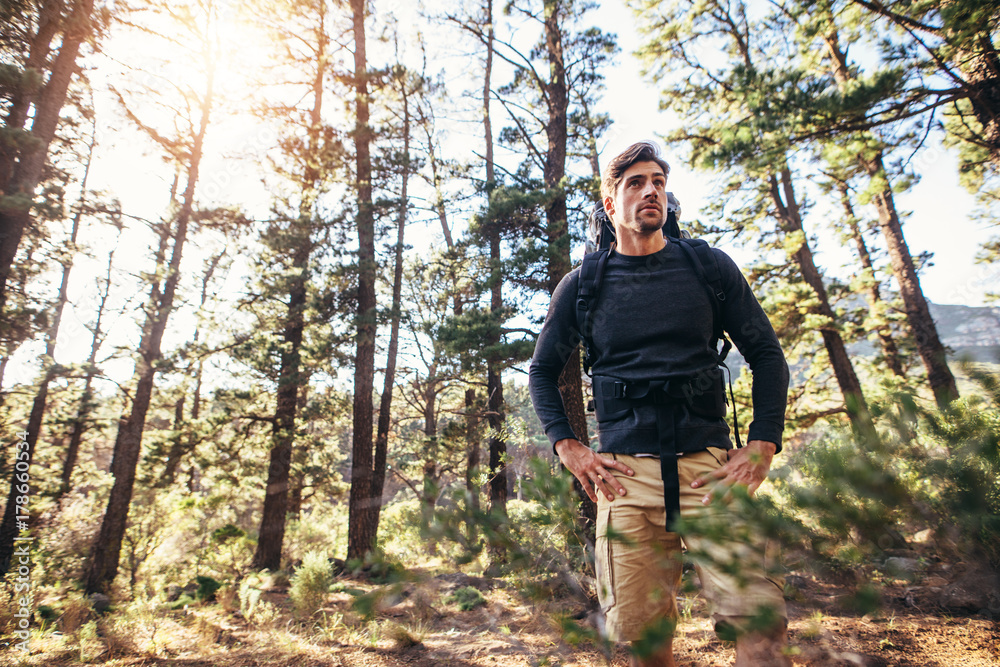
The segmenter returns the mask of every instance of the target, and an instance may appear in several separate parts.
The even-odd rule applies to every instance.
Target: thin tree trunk
[[[489,470],[488,493],[490,512],[501,525],[507,521],[507,497],[506,442],[502,435],[504,420],[504,403],[500,360],[491,355],[487,360],[487,422],[490,428],[488,441],[489,451]],[[485,8],[488,22],[487,55],[483,89],[483,116],[485,140],[487,193],[490,197],[496,185],[490,105],[494,34],[492,0],[486,0]],[[492,221],[489,229],[491,313],[497,314],[503,307],[502,295],[503,279],[500,238],[498,222]],[[490,548],[491,558],[494,564],[506,562],[506,550],[498,544],[492,544]],[[490,343],[495,346],[500,343],[498,334]]]
[[[899,287],[907,317],[918,352],[927,370],[928,381],[939,406],[943,408],[959,396],[957,385],[946,359],[946,350],[939,336],[920,285],[919,278],[901,228],[891,189],[887,187],[872,198],[878,212],[879,224],[886,242],[890,258],[890,264]],[[887,177],[882,160],[882,154],[880,150],[872,158],[859,156],[859,160],[871,178],[885,181]]]
[[[356,122],[355,136],[357,205],[357,226],[359,243],[358,276],[357,328],[353,406],[352,471],[349,502],[348,559],[361,559],[376,547],[377,526],[370,523],[374,516],[370,509],[373,502],[373,412],[374,362],[377,328],[377,306],[375,288],[377,269],[375,253],[374,212],[372,198],[370,142],[368,77],[366,56],[365,17],[365,0],[351,0],[355,44],[354,59]]]
[[[178,434],[169,451],[162,475],[156,485],[160,488],[165,488],[174,483],[177,471],[183,456],[193,451],[197,444],[193,433],[179,433],[183,428],[183,415],[177,428]],[[197,358],[190,417],[192,421],[198,419],[200,415],[201,395],[203,379],[203,361],[200,354],[196,349]],[[199,315],[203,312],[208,300],[208,288],[212,277],[226,251],[223,251],[211,257],[202,279],[202,285],[199,309]],[[192,343],[196,347],[200,339],[200,325],[194,331]]]
[[[111,468],[115,479],[100,530],[92,549],[85,576],[86,593],[102,592],[111,584],[118,572],[121,545],[125,533],[146,418],[152,396],[157,363],[161,355],[161,344],[173,306],[180,275],[180,265],[194,203],[204,142],[213,101],[214,69],[210,67],[205,98],[202,103],[200,123],[191,148],[186,186],[173,237],[173,247],[162,293],[157,282],[152,287],[149,309],[140,342],[134,377],[136,388],[131,411],[120,420]]]
[[[308,374],[303,373],[301,354],[305,325],[305,315],[312,246],[311,234],[320,175],[317,158],[322,148],[321,130],[323,93],[327,64],[326,52],[325,7],[321,3],[316,31],[316,67],[311,87],[313,100],[308,131],[308,152],[302,177],[298,217],[293,223],[292,269],[289,277],[287,310],[285,316],[282,350],[267,480],[257,546],[251,564],[252,569],[280,570],[282,549],[289,504],[289,492],[299,399]],[[301,504],[301,483],[297,503]]]
[[[408,198],[408,182],[410,174],[410,124],[409,93],[406,88],[405,77],[402,84],[403,118],[403,142],[400,202],[397,214],[397,237],[395,249],[390,331],[390,337],[387,352],[387,362],[378,416],[371,492],[372,504],[370,510],[372,516],[367,520],[377,528],[380,519],[386,467],[388,438],[391,421],[391,409],[398,353],[401,312],[401,296],[403,273],[404,236],[409,203]]]
[[[859,153],[857,157],[859,164],[873,182],[885,184],[872,199],[878,213],[879,225],[886,241],[891,266],[899,287],[907,317],[918,351],[927,370],[928,380],[938,405],[943,408],[959,396],[955,379],[947,362],[945,348],[939,337],[920,284],[916,269],[904,237],[884,163],[882,148],[875,148],[865,153]],[[824,37],[835,81],[843,88],[853,77],[844,53],[840,47],[836,26]]]
[[[769,179],[771,197],[784,234],[803,233],[802,245],[796,250],[794,257],[804,281],[814,290],[818,301],[816,312],[828,321],[820,330],[828,356],[843,397],[852,426],[861,433],[872,433],[874,428],[864,395],[836,323],[836,318],[830,303],[821,274],[815,264],[812,253],[803,229],[800,212],[795,196],[790,171],[785,167],[780,173],[781,178],[780,189],[777,177],[772,174]]]
[[[110,294],[115,245],[109,253],[104,289],[99,302],[95,322],[90,353],[87,360],[84,386],[81,396],[76,416],[73,418],[69,441],[60,477],[61,482],[56,498],[57,502],[72,489],[71,482],[83,437],[92,412],[97,407],[93,400],[92,385],[97,374],[96,357],[103,341],[102,320]]]
[[[545,0],[544,9],[545,44],[549,69],[549,79],[546,85],[546,95],[548,116],[546,124],[547,145],[546,158],[543,176],[545,187],[554,194],[546,209],[546,230],[549,242],[547,287],[551,297],[559,283],[572,267],[570,237],[568,228],[566,195],[562,187],[565,171],[568,129],[568,97],[562,39],[562,0]],[[559,378],[559,388],[571,427],[584,444],[589,444],[588,428],[584,404],[580,357],[578,349],[571,354]],[[578,480],[574,480],[574,486],[581,503],[581,521],[584,534],[592,537],[596,524],[596,505],[589,497]]]
[[[862,269],[862,277],[870,311],[878,320],[876,334],[879,339],[883,357],[887,365],[894,374],[902,379],[906,377],[899,351],[888,325],[883,319],[887,305],[882,299],[871,256],[855,215],[845,183],[839,183],[838,187],[846,216],[846,221],[856,248]]]

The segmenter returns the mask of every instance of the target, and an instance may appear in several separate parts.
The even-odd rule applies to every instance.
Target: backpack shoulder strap
[[[592,316],[600,289],[603,276],[610,252],[608,248],[602,248],[585,256],[580,270],[576,305],[577,317],[577,323],[584,348],[584,370],[589,376],[593,360],[592,353]]]
[[[700,280],[702,280],[710,294],[710,300],[713,313],[713,334],[716,339],[723,341],[723,347],[719,354],[720,363],[724,360],[732,346],[723,330],[720,311],[721,303],[725,301],[726,296],[722,283],[722,277],[717,258],[708,243],[702,239],[679,238],[670,240],[678,243],[692,265]]]

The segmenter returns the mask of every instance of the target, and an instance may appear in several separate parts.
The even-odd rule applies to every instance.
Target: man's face
[[[667,200],[665,188],[667,179],[662,169],[657,163],[650,161],[636,162],[626,170],[618,186],[614,197],[606,197],[604,203],[607,212],[617,227],[621,226],[640,234],[654,232],[661,229],[666,220],[666,212]]]

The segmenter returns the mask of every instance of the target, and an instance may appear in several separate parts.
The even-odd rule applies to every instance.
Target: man
[[[600,445],[597,452],[583,445],[572,431],[556,383],[569,353],[580,340],[577,305],[580,269],[567,274],[554,293],[529,372],[530,393],[538,415],[557,455],[598,504],[596,564],[600,600],[610,638],[634,643],[653,627],[672,631],[681,572],[681,537],[673,529],[677,516],[696,518],[701,513],[726,512],[725,503],[716,501],[730,486],[743,485],[751,495],[767,477],[773,455],[780,450],[789,371],[774,331],[738,268],[726,254],[714,249],[725,295],[716,303],[685,249],[662,234],[667,215],[666,181],[670,170],[655,144],[640,141],[612,160],[602,180],[603,206],[615,227],[616,241],[604,269],[588,332]],[[791,665],[783,652],[787,624],[781,581],[767,575],[762,545],[722,544],[685,533],[687,549],[710,557],[696,566],[718,630],[737,635],[737,666]],[[754,417],[747,446],[734,450],[730,441],[716,347],[715,310],[722,326],[749,363],[753,376]],[[654,655],[632,656],[632,666],[673,666],[672,642],[668,637]],[[716,562],[737,558],[740,572],[734,577]],[[772,623],[760,626],[768,611]]]

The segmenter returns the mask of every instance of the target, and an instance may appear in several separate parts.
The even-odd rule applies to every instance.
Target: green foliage
[[[195,597],[198,601],[203,602],[213,600],[216,593],[222,585],[220,582],[210,577],[200,575],[195,578],[198,585]]]
[[[944,411],[921,407],[909,395],[892,395],[876,408],[881,437],[857,440],[845,432],[833,431],[793,453],[776,473],[775,490],[770,503],[757,503],[757,519],[771,528],[768,534],[782,534],[821,563],[840,571],[868,572],[886,550],[905,546],[914,533],[930,528],[936,550],[955,559],[981,563],[995,569],[1000,568],[1000,404],[996,390],[996,379],[981,379],[987,397],[971,396],[956,402]]]
[[[404,500],[391,503],[383,508],[380,516],[379,527],[379,543],[381,548],[389,558],[400,559],[410,556],[421,551],[420,546],[422,541],[421,528],[421,502],[415,498],[408,498]]]
[[[301,565],[293,574],[289,591],[289,596],[293,603],[296,615],[300,618],[308,618],[321,609],[327,598],[330,587],[333,582],[333,576],[329,562],[324,553],[312,551],[306,554]]]
[[[471,586],[468,586],[457,589],[444,599],[446,602],[458,605],[459,609],[463,611],[470,611],[486,604],[487,602],[485,598],[479,590]]]

